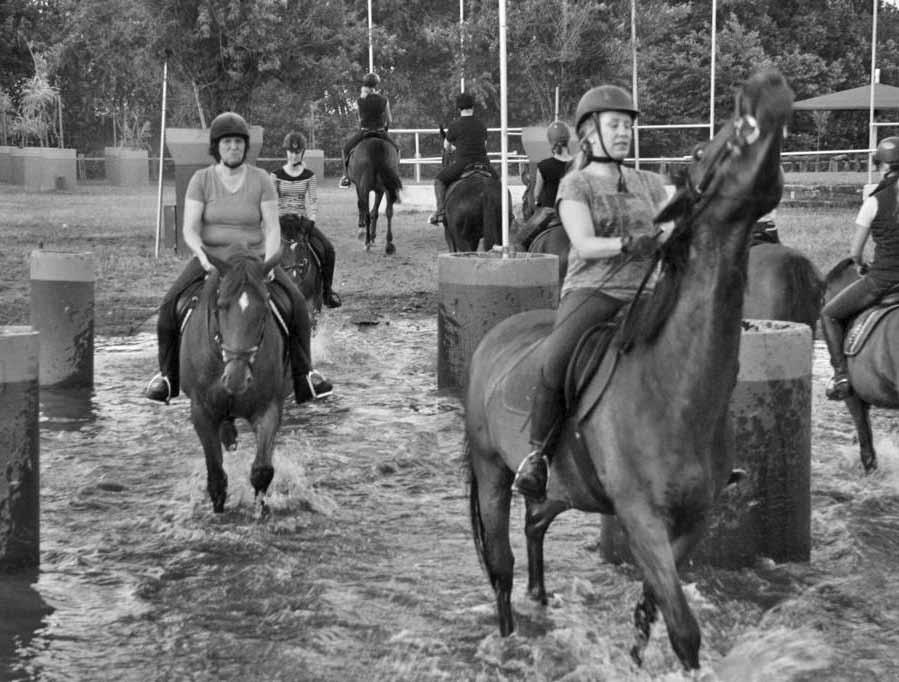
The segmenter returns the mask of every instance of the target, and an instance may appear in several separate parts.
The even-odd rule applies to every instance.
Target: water
[[[462,413],[457,401],[436,391],[436,320],[413,315],[382,319],[380,325],[358,325],[340,311],[328,314],[314,343],[318,364],[338,387],[334,398],[300,408],[289,403],[276,448],[270,520],[256,521],[249,475],[253,435],[242,425],[238,451],[224,455],[230,485],[225,514],[213,515],[205,490],[205,464],[182,397],[168,407],[147,403],[139,394],[155,363],[155,340],[148,335],[97,339],[93,393],[43,392],[41,421],[42,563],[36,574],[4,578],[0,588],[0,680],[684,680],[661,624],[655,627],[642,670],[630,663],[631,615],[641,588],[634,570],[602,563],[598,555],[599,517],[571,512],[557,519],[547,538],[547,587],[552,593],[547,609],[534,608],[522,595],[526,576],[520,501],[513,508],[518,633],[505,640],[497,636],[492,596],[471,544],[460,456]],[[688,569],[682,576],[703,632],[701,680],[886,680],[899,678],[899,578],[893,568],[899,545],[899,443],[892,413],[874,414],[881,469],[863,477],[849,419],[841,406],[822,399],[828,369],[823,347],[817,347],[814,378],[812,562],[805,564],[760,563],[753,570]]]

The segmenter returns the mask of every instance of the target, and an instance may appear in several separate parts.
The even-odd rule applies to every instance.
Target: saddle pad
[[[880,305],[864,311],[854,318],[846,335],[844,343],[844,353],[848,356],[855,356],[861,351],[870,335],[880,321],[889,313],[899,307],[899,301],[886,305]]]

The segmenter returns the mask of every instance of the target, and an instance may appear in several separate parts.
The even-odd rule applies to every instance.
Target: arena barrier
[[[811,524],[810,476],[811,464],[811,381],[813,342],[810,329],[806,324],[764,320],[746,320],[741,339],[738,379],[729,404],[736,441],[734,466],[747,472],[743,481],[724,490],[715,505],[708,530],[690,556],[691,561],[731,569],[754,566],[761,557],[779,562],[810,560]],[[600,552],[604,559],[615,563],[632,560],[623,531],[615,517],[604,517],[600,540]]]
[[[92,253],[71,253],[36,250],[31,252],[31,297],[31,326],[40,332],[40,367],[39,378],[41,386],[74,387],[93,386],[94,340],[94,264]]]
[[[39,561],[39,387],[38,376],[39,354],[39,333],[29,326],[0,326],[0,472],[4,472],[0,479],[0,572],[38,566]]]
[[[559,299],[558,259],[556,255],[519,253],[504,257],[498,252],[475,253],[465,252],[438,254],[438,388],[464,392],[470,359],[481,339],[498,322],[518,312],[543,308],[556,308]]]

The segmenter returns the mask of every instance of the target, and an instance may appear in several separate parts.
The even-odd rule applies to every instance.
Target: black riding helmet
[[[456,101],[456,106],[458,110],[473,109],[475,104],[473,96],[470,94],[464,92],[457,96]]]
[[[624,89],[615,85],[608,84],[591,88],[582,96],[577,106],[575,120],[575,128],[581,141],[581,147],[589,161],[614,162],[618,169],[619,174],[618,191],[627,192],[620,160],[613,160],[606,147],[600,132],[599,114],[605,111],[619,111],[630,115],[632,120],[637,119],[639,112],[634,105],[632,96]],[[583,137],[582,125],[588,118],[592,119],[599,134],[600,145],[607,157],[601,158],[594,157],[591,149]]]
[[[899,137],[895,136],[891,136],[883,139],[878,145],[874,155],[874,160],[891,167],[899,166]]]
[[[225,112],[215,117],[210,126],[209,142],[210,144],[209,153],[217,162],[221,160],[218,149],[218,144],[221,138],[231,136],[238,136],[243,138],[245,143],[245,156],[249,146],[249,128],[244,118],[238,114],[233,112]]]
[[[376,88],[379,86],[380,80],[379,76],[372,72],[365,75],[362,82],[363,86],[372,88]]]

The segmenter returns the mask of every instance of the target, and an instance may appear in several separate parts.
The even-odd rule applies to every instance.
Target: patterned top
[[[317,178],[313,171],[304,167],[303,171],[297,176],[291,175],[281,167],[271,174],[278,197],[279,215],[293,214],[307,217],[313,221],[317,220],[318,201],[317,196]]]
[[[215,165],[210,165],[195,172],[188,185],[185,197],[203,203],[201,235],[204,246],[209,252],[218,257],[225,257],[229,246],[241,243],[260,257],[264,257],[264,238],[261,207],[263,202],[276,200],[276,195],[269,173],[255,166],[247,165],[244,181],[234,192],[229,191],[215,173]]]
[[[617,173],[610,177],[602,177],[579,170],[569,171],[561,181],[556,201],[571,200],[586,204],[590,209],[596,237],[621,237],[632,234],[633,238],[655,233],[654,218],[669,199],[661,174],[621,166],[628,192],[617,192],[618,179]],[[647,262],[618,255],[607,258],[583,259],[572,244],[569,254],[568,268],[561,293],[578,288],[600,289],[606,294],[624,300],[631,300],[646,273]],[[646,286],[651,287],[653,283],[651,279]]]

